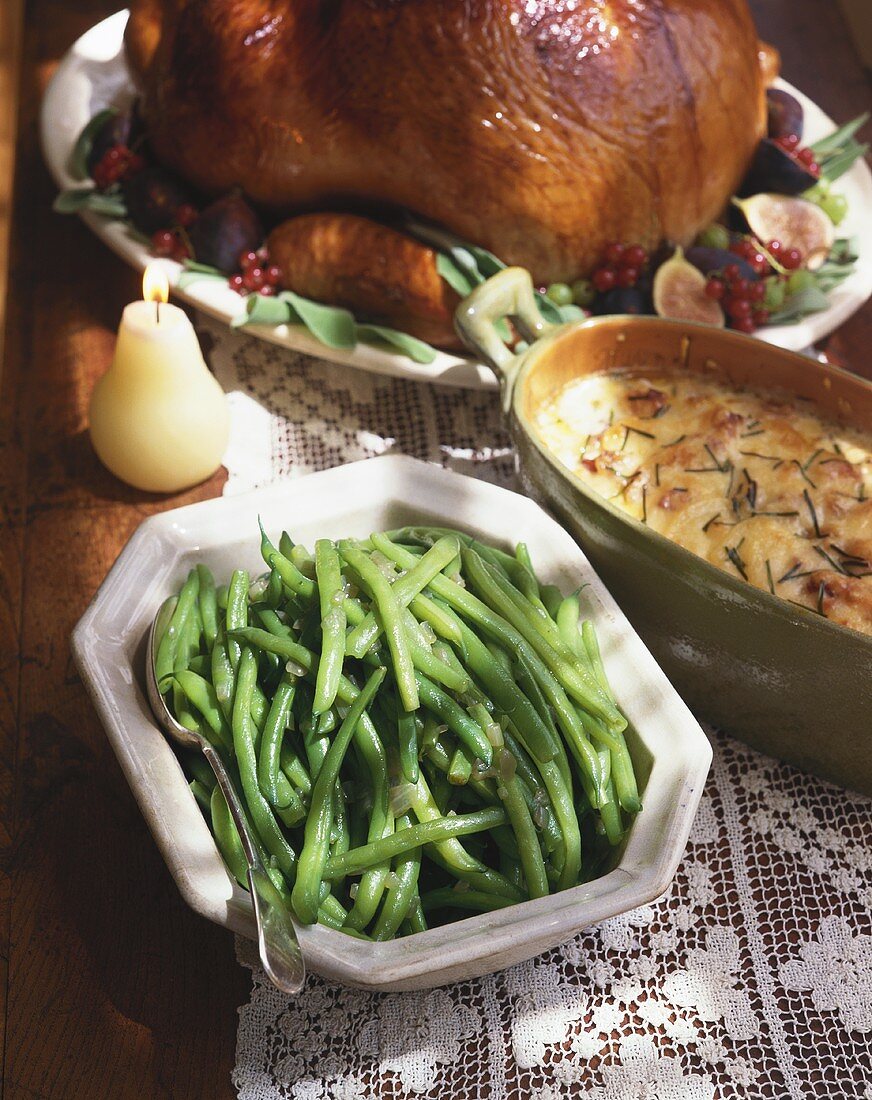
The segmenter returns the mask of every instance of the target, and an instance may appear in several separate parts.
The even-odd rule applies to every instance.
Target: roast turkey
[[[738,185],[765,130],[765,66],[746,0],[297,0],[133,0],[125,44],[155,156],[209,196],[237,186],[265,210],[281,216],[308,211],[411,212],[532,271],[538,282],[569,279],[590,272],[607,240],[637,241],[650,248],[664,239],[686,244],[719,213]]]

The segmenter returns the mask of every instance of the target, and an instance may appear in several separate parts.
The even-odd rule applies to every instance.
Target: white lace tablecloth
[[[239,960],[252,972],[251,1001],[241,1009],[234,1082],[241,1100],[358,1100],[369,1098],[449,1100],[556,1100],[583,1095],[591,1100],[872,1100],[872,803],[771,760],[714,731],[714,763],[684,861],[668,893],[656,902],[591,929],[563,947],[498,975],[429,992],[375,995],[330,985],[314,977],[296,1001],[278,994],[265,979],[251,944],[238,941]],[[512,457],[493,392],[460,391],[375,376],[289,353],[202,319],[199,327],[214,370],[233,398],[228,493],[395,449],[511,486]]]

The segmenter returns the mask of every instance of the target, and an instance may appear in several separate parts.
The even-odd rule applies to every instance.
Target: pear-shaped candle
[[[124,309],[112,365],[94,388],[90,408],[90,434],[97,456],[113,474],[138,489],[156,492],[174,492],[206,480],[219,467],[229,436],[229,414],[225,394],[206,366],[193,326],[183,310],[168,303],[168,281],[159,265],[149,265],[142,281],[145,300],[131,303]]]

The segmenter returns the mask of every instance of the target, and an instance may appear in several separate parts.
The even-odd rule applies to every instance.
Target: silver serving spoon
[[[203,736],[184,727],[173,717],[159,689],[155,669],[157,647],[168,625],[177,601],[172,596],[162,604],[149,630],[146,665],[147,695],[154,715],[167,736],[187,748],[199,748],[211,766],[224,796],[241,840],[248,864],[248,879],[257,927],[260,959],[267,974],[275,986],[284,993],[293,994],[299,993],[305,983],[305,966],[291,913],[270,879],[250,831],[245,813],[230,776],[219,754]]]

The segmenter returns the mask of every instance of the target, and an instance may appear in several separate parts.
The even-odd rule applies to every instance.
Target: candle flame
[[[145,301],[152,301],[166,303],[169,297],[169,282],[166,274],[161,265],[156,263],[151,263],[146,268],[143,275],[143,296]]]

